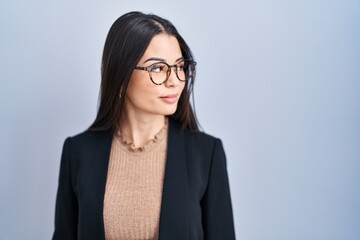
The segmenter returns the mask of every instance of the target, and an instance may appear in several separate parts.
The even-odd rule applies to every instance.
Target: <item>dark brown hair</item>
[[[177,39],[184,59],[194,60],[190,49],[171,22],[158,16],[151,14],[146,14],[139,12],[130,12],[120,17],[114,22],[109,31],[105,44],[102,57],[101,76],[101,82],[98,112],[95,120],[89,128],[89,130],[98,131],[108,130],[110,129],[115,130],[120,120],[121,114],[124,114],[124,97],[118,95],[125,96],[128,84],[134,68],[146,50],[150,42],[154,36],[163,33],[173,36]],[[195,74],[187,81],[179,100],[176,112],[170,117],[181,125],[183,130],[198,130],[198,123],[194,112],[190,103],[190,97],[192,94]]]

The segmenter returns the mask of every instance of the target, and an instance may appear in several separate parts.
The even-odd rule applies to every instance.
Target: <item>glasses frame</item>
[[[168,80],[171,74],[172,68],[176,68],[175,69],[174,71],[176,76],[179,81],[184,82],[188,81],[193,75],[193,72],[195,72],[195,67],[197,64],[197,62],[190,60],[182,60],[181,62],[173,65],[169,65],[168,63],[162,61],[154,63],[146,67],[136,66],[135,65],[134,69],[139,70],[147,71],[149,75],[149,77],[152,83],[156,85],[161,85],[165,84]],[[151,71],[153,66],[157,64],[165,64],[168,68],[166,75],[166,79],[162,82],[161,83],[157,83],[153,80]],[[191,74],[187,80],[183,80],[179,78],[177,70],[178,64],[185,62],[189,63],[194,69]]]

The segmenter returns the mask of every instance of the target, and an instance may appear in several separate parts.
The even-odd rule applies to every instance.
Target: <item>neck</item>
[[[135,147],[140,147],[144,145],[148,141],[154,138],[155,135],[164,127],[166,119],[164,115],[145,115],[141,116],[137,115],[135,116],[130,114],[126,114],[124,118],[121,120],[120,127],[120,131],[122,135],[133,143]]]

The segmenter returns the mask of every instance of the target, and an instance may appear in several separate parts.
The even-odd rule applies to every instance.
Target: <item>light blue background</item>
[[[0,215],[0,239],[50,239],[53,229],[55,199],[61,150],[64,139],[85,129],[95,118],[100,77],[101,54],[107,32],[115,19],[124,13],[133,10],[156,13],[172,21],[190,45],[198,62],[198,76],[195,88],[196,109],[201,123],[205,131],[222,139],[227,155],[237,238],[243,240],[360,240],[360,0],[236,1],[225,0],[219,1],[91,1],[28,1],[0,0]]]

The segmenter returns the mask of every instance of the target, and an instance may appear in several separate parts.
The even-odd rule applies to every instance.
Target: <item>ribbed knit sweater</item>
[[[142,147],[136,148],[119,133],[114,135],[111,148],[105,194],[103,215],[104,219],[105,235],[106,240],[122,240],[120,239],[132,240],[136,239],[157,240],[159,232],[159,223],[163,184],[165,169],[168,122],[153,139],[149,141]]]

